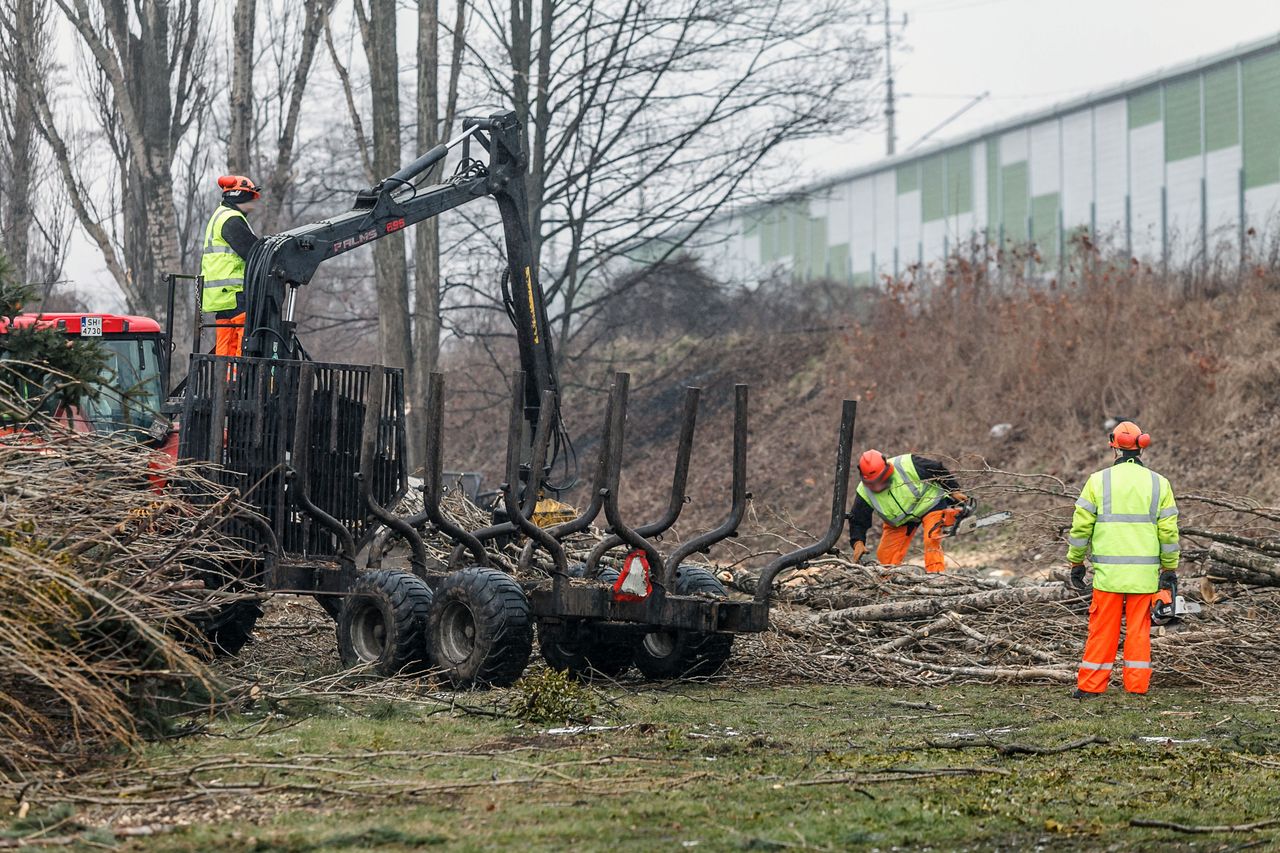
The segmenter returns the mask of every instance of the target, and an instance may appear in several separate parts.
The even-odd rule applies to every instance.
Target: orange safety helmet
[[[1136,451],[1147,448],[1151,442],[1151,436],[1145,433],[1134,423],[1130,421],[1123,421],[1116,426],[1109,436],[1110,447],[1121,450]]]
[[[879,450],[871,449],[862,453],[859,459],[858,466],[862,481],[871,491],[878,492],[885,490],[894,471],[893,466]]]
[[[234,175],[223,175],[216,180],[225,197],[234,195],[233,201],[245,201],[260,198],[261,190],[249,177]]]

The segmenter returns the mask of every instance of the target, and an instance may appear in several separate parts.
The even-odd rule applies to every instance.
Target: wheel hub
[[[379,660],[385,651],[387,638],[387,628],[381,610],[366,601],[352,620],[351,637],[352,647],[359,659],[364,662]]]
[[[438,639],[439,649],[444,658],[454,664],[460,664],[470,657],[475,648],[476,624],[470,608],[464,602],[454,601],[447,605],[440,621],[440,630]]]

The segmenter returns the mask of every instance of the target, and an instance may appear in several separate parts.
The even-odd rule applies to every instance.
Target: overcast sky
[[[989,90],[990,97],[928,140],[932,144],[973,129],[1227,49],[1239,44],[1280,34],[1280,0],[891,0],[891,17],[897,21],[908,15],[894,55],[896,91],[902,96],[898,104],[898,149],[899,153],[978,94]],[[816,147],[807,167],[811,177],[836,173],[877,160],[885,151],[884,128],[879,128]],[[103,292],[108,277],[95,250],[79,238],[65,272],[83,294],[93,294],[94,308],[119,310],[119,301]]]
[[[901,96],[897,109],[899,153],[985,90],[990,96],[928,140],[931,144],[992,123],[1249,42],[1280,34],[1280,0],[890,0],[891,17],[899,23],[905,12],[908,24],[901,32],[902,49],[894,53],[895,89]],[[835,172],[876,160],[885,153],[884,129],[847,140],[839,149],[825,148],[825,154],[839,159],[826,171]]]

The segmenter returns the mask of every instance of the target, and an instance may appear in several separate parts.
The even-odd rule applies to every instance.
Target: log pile
[[[993,577],[983,570],[961,569],[930,575],[918,567],[859,565],[832,555],[782,578],[770,634],[743,665],[765,675],[791,673],[832,682],[901,685],[1019,682],[1073,684],[1086,631],[1089,594],[1072,588],[1063,573],[1037,577]],[[1198,686],[1216,690],[1246,690],[1271,681],[1280,666],[1280,560],[1240,546],[1213,545],[1200,560],[1185,564],[1180,574],[1183,596],[1203,603],[1203,613],[1152,629],[1156,684]],[[725,585],[744,593],[754,593],[756,577],[750,570],[721,570]]]

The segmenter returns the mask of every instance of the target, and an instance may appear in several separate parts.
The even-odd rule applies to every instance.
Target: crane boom
[[[463,119],[463,132],[455,139],[437,146],[371,188],[359,192],[350,211],[259,240],[246,261],[245,285],[246,311],[243,354],[248,357],[302,359],[293,316],[297,288],[308,284],[323,262],[480,198],[491,197],[498,204],[506,247],[509,281],[505,297],[515,326],[521,368],[525,376],[525,416],[530,436],[537,422],[543,390],[558,391],[554,351],[532,238],[525,180],[527,164],[520,124],[514,111]],[[462,145],[464,169],[447,181],[424,187],[414,184],[457,147]],[[488,154],[487,164],[470,159],[470,147],[474,142]]]

